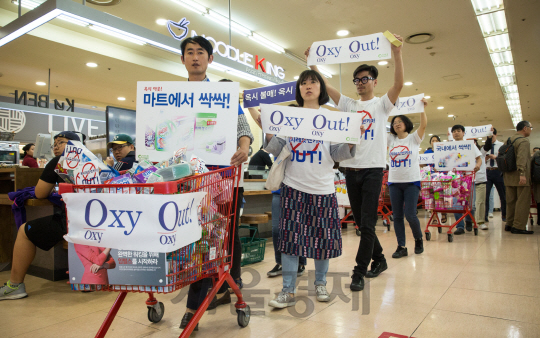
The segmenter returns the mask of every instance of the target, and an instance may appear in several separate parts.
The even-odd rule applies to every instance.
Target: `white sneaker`
[[[481,230],[488,230],[488,225],[484,223],[480,224],[479,225]]]
[[[269,302],[269,306],[271,306],[277,308],[284,308],[292,306],[294,306],[296,303],[295,297],[290,294],[289,292],[280,292],[277,297]]]
[[[330,296],[327,291],[326,286],[322,285],[316,285],[316,293],[317,301],[322,302],[326,302],[330,301]]]
[[[494,218],[493,213],[489,213],[488,216],[489,218],[493,218],[493,216]]]

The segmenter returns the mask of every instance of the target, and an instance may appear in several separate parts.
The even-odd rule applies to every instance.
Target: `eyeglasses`
[[[360,81],[363,84],[367,84],[369,80],[375,80],[375,78],[367,76],[365,76],[361,78],[355,78],[352,80],[355,85],[357,85]]]
[[[128,145],[129,144],[123,144],[125,145],[116,146],[118,147],[113,147],[111,148],[113,152],[117,152],[121,151],[122,148]]]
[[[529,126],[526,127],[529,127],[532,131],[533,129],[533,128],[530,124]]]
[[[63,144],[67,144],[69,142],[63,141],[59,141],[61,142],[55,143],[52,147],[51,145],[51,149],[58,148]]]
[[[405,122],[401,121],[397,121],[393,123],[392,126],[396,126],[400,124],[403,124]]]

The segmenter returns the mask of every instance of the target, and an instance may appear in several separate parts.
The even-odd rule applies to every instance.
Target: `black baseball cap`
[[[54,139],[61,137],[65,138],[69,140],[78,141],[80,141],[80,139],[78,135],[74,132],[70,131],[63,131],[54,136]]]

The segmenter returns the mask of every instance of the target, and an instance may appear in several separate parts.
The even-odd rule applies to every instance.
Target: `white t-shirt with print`
[[[337,108],[341,111],[363,114],[363,124],[366,129],[362,142],[357,148],[355,158],[340,162],[340,166],[351,168],[384,168],[386,164],[387,134],[386,125],[390,112],[394,107],[387,94],[381,97],[375,97],[369,101],[354,100],[341,94]]]
[[[403,183],[416,182],[421,180],[419,161],[419,146],[423,139],[419,137],[417,131],[408,135],[405,139],[400,139],[395,135],[389,133],[388,136],[389,160],[390,160],[388,182],[393,183]]]
[[[283,183],[297,190],[311,194],[323,195],[335,193],[334,182],[334,172],[333,167],[334,163],[330,153],[330,146],[332,142],[306,139],[300,144],[304,138],[292,137],[286,137],[287,147],[292,153],[290,160],[287,161]],[[292,152],[292,148],[296,148],[296,152]]]
[[[476,184],[483,183],[487,182],[486,163],[485,159],[488,152],[484,150],[483,146],[480,150],[482,163],[479,171],[477,173],[476,171],[475,182]]]

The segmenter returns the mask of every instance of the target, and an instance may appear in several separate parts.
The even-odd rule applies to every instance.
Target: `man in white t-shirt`
[[[377,220],[378,201],[383,179],[383,170],[386,165],[387,135],[386,124],[390,113],[397,101],[404,82],[404,77],[402,57],[402,46],[398,47],[391,45],[392,52],[395,63],[394,84],[385,95],[379,98],[374,96],[374,90],[377,85],[378,71],[376,67],[365,64],[359,66],[353,73],[353,81],[360,99],[356,100],[343,95],[325,80],[329,96],[336,104],[340,111],[362,114],[365,128],[364,140],[357,147],[356,154],[353,159],[340,162],[340,166],[345,168],[347,190],[354,218],[360,226],[361,237],[350,287],[352,291],[361,291],[364,287],[364,277],[372,278],[377,276],[383,271],[387,269],[387,264],[380,244],[375,232],[375,227]],[[367,271],[369,264],[373,258],[371,270]],[[400,36],[393,34],[400,41],[404,41]],[[317,66],[310,66],[311,69],[318,71]],[[309,48],[305,54],[309,56]]]
[[[463,141],[465,133],[465,127],[462,125],[454,125],[451,130],[454,141]],[[474,147],[475,153],[476,164],[473,171],[477,172],[480,170],[482,163],[482,155],[479,149],[476,146]],[[457,224],[456,231],[454,231],[454,235],[461,235],[465,233],[465,222],[462,220]],[[462,213],[454,213],[454,218],[455,216],[456,221],[462,217]],[[470,227],[470,230],[468,225],[468,231],[472,231],[472,221]],[[473,189],[473,194],[475,193]],[[474,202],[474,195],[473,200]]]

